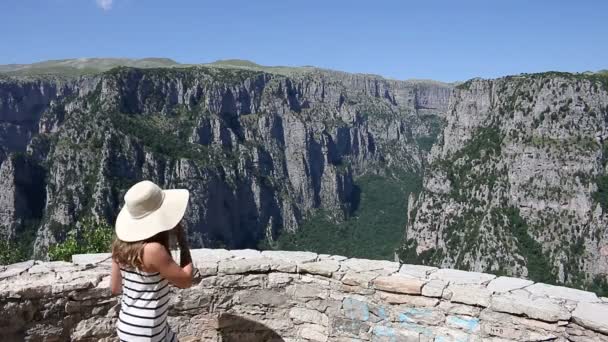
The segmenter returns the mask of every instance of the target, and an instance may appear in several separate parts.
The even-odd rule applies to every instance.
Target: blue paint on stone
[[[454,316],[449,316],[447,319],[449,323],[457,326],[467,331],[468,332],[474,332],[479,326],[479,319],[475,318],[462,317]]]
[[[383,341],[395,342],[399,342],[398,337],[395,331],[392,327],[384,326],[375,326],[372,331],[373,335],[381,337],[383,337]],[[374,340],[373,337],[372,340]]]
[[[375,326],[373,330],[373,334],[377,336],[381,336],[390,337],[395,336],[395,331],[393,328],[385,326]]]
[[[370,313],[367,303],[351,298],[344,298],[342,306],[347,317],[354,320],[366,321],[369,319]]]
[[[381,308],[378,308],[378,317],[383,320],[387,320],[388,318],[388,316],[385,309],[383,307],[379,307]]]
[[[402,328],[416,332],[428,337],[433,337],[434,335],[431,329],[428,328],[414,323],[407,322],[401,321],[401,326]]]
[[[414,317],[428,317],[432,315],[433,314],[433,310],[431,309],[411,308],[406,310],[402,313],[400,313],[399,317],[401,322],[411,322],[416,321],[412,318]]]
[[[469,342],[470,340],[469,336],[465,339],[456,338],[447,336],[436,336],[434,340],[434,342]]]

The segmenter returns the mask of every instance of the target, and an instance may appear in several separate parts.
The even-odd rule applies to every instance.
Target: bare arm
[[[163,278],[167,279],[173,285],[180,288],[189,288],[192,284],[192,276],[193,272],[192,263],[186,265],[181,267],[175,262],[165,247],[158,243],[149,243],[144,246],[143,263],[146,268],[154,272],[159,272]]]
[[[111,288],[111,292],[113,295],[117,295],[121,293],[122,289],[122,278],[120,270],[120,266],[118,264],[115,260],[112,260],[111,273],[111,282],[110,280]]]

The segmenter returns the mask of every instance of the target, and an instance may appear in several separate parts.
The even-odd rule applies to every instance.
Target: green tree
[[[48,254],[50,259],[54,261],[57,260],[70,261],[72,255],[76,254],[97,253],[109,252],[114,235],[112,227],[103,222],[98,222],[91,218],[84,219],[80,230],[73,229],[68,232],[66,240],[60,243],[50,246]]]
[[[22,261],[26,259],[27,255],[21,245],[10,241],[0,241],[0,265],[5,265],[14,263]]]

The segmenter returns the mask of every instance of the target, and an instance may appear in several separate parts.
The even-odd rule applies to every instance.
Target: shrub
[[[105,223],[96,222],[91,218],[83,220],[83,226],[80,230],[72,229],[67,234],[67,239],[60,243],[50,246],[48,254],[50,259],[54,261],[57,260],[70,261],[72,255],[77,254],[109,252],[113,237],[113,229]]]

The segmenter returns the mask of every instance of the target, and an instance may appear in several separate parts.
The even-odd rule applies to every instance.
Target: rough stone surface
[[[528,316],[528,317],[550,322],[555,322],[561,320],[569,320],[571,316],[566,307],[562,306],[557,302],[546,298],[529,296],[523,293],[504,294],[493,296],[491,300],[491,304],[490,308],[496,311]]]
[[[418,279],[414,279],[397,275],[391,276],[381,276],[373,280],[374,287],[377,289],[390,292],[408,294],[421,294],[422,286],[426,283],[423,281]]]
[[[485,307],[489,306],[492,292],[485,287],[473,286],[469,285],[469,286],[458,285],[448,287],[447,291],[451,293],[451,301],[456,303],[460,303]]]
[[[338,270],[340,266],[339,262],[332,260],[324,260],[322,261],[314,262],[299,264],[298,269],[300,272],[320,275],[328,277],[331,277],[333,273]]]
[[[497,293],[501,293],[508,292],[514,290],[523,288],[530,285],[535,284],[531,280],[509,277],[502,276],[492,280],[488,285],[487,289],[493,292]]]
[[[199,283],[188,289],[172,288],[169,323],[183,341],[325,341],[394,341],[542,341],[546,340],[608,342],[608,304],[599,299],[592,303],[593,294],[509,278],[495,278],[490,275],[438,269],[368,260],[337,258],[303,252],[271,252],[212,250],[192,250],[203,278]],[[96,263],[97,256],[77,256],[86,266],[62,262],[28,262],[6,266],[0,283],[0,341],[115,341],[115,322],[120,309],[119,298],[110,294],[110,269],[106,262]],[[299,272],[280,271],[278,265],[300,267]],[[340,279],[335,276],[341,270],[345,271]]]
[[[448,283],[445,281],[438,279],[432,279],[425,284],[422,289],[422,295],[429,297],[438,297],[438,298],[442,297],[444,290],[446,287]]]
[[[584,327],[603,333],[608,334],[608,305],[596,303],[583,303],[578,304],[572,315],[573,321]]]
[[[593,293],[576,289],[564,287],[538,283],[532,285],[525,288],[525,290],[529,292],[533,295],[542,296],[546,296],[554,298],[563,299],[579,302],[596,302],[600,301],[598,297]]]
[[[481,284],[486,283],[490,281],[496,277],[496,276],[489,274],[474,272],[468,272],[459,270],[449,269],[441,269],[431,274],[429,278],[443,280],[449,282],[453,284]]]
[[[110,260],[112,254],[108,253],[98,253],[96,254],[81,254],[73,255],[72,257],[72,261],[73,263],[78,265],[95,264]]]

